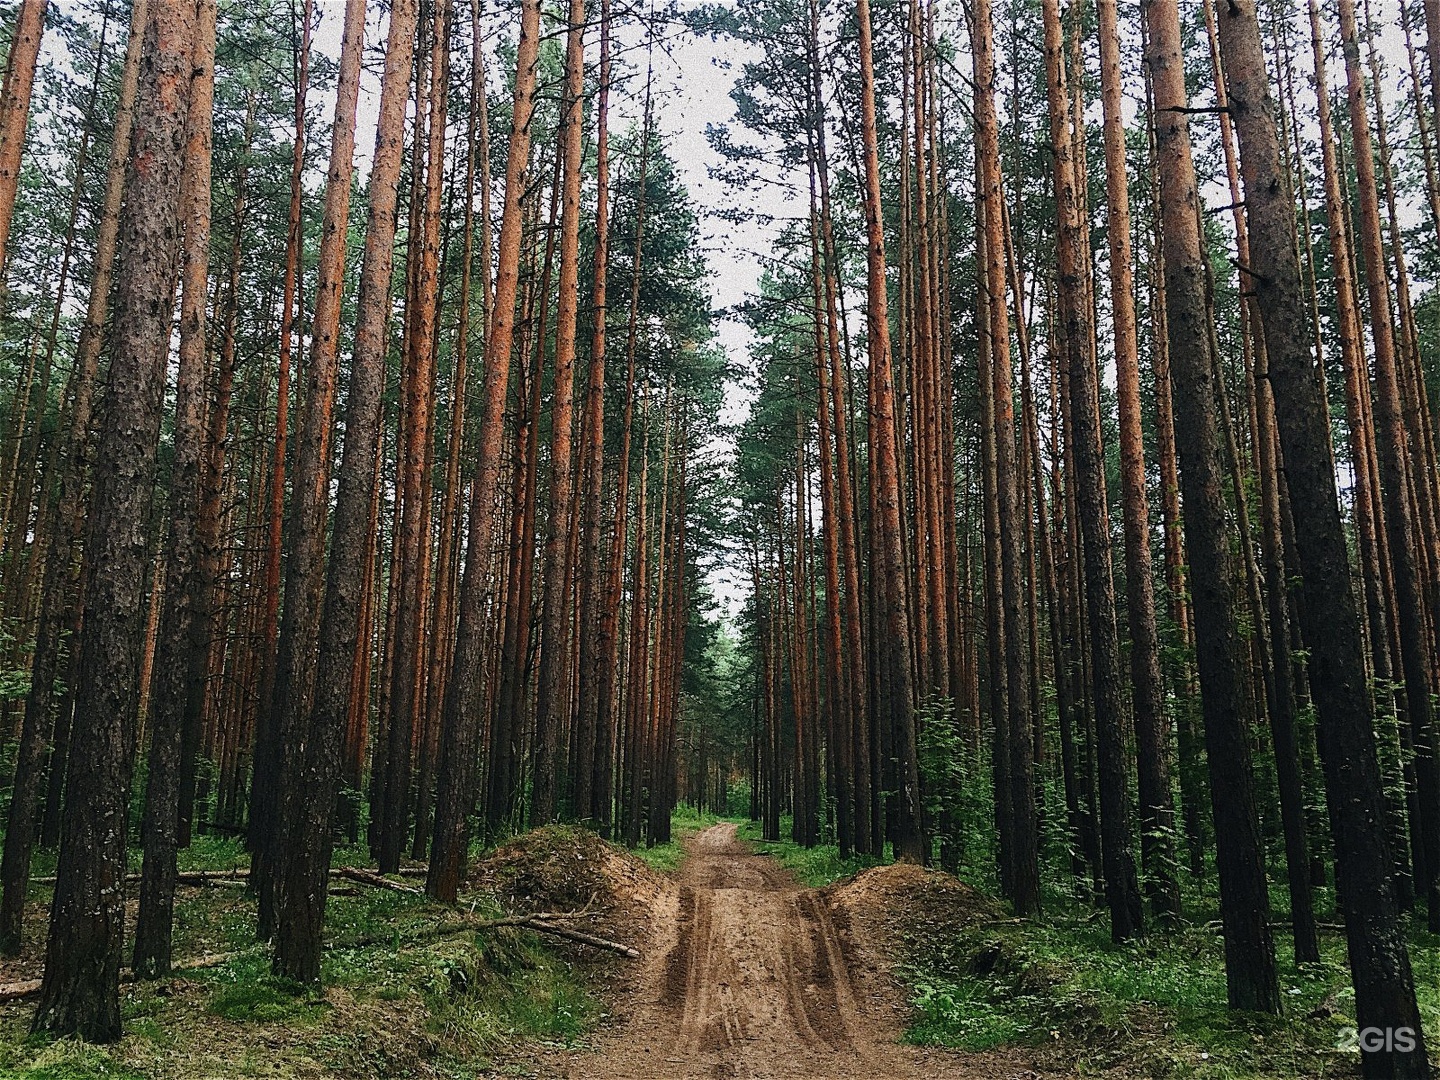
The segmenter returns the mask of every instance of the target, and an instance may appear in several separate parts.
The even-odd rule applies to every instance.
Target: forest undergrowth
[[[180,961],[210,960],[164,981],[121,984],[126,1037],[107,1048],[30,1034],[27,1002],[0,1004],[0,1076],[26,1080],[152,1079],[217,1076],[471,1077],[527,1072],[535,1054],[585,1048],[610,1019],[624,962],[513,927],[437,934],[456,914],[416,894],[337,882],[332,891],[321,993],[272,975],[266,947],[253,941],[252,903],[240,878],[185,890],[176,905],[176,954]],[[904,1035],[907,1042],[973,1052],[1021,1048],[1048,1074],[1214,1078],[1347,1076],[1355,1074],[1353,1002],[1342,937],[1325,923],[1321,962],[1297,965],[1282,934],[1279,961],[1285,1015],[1278,1017],[1227,1010],[1222,942],[1211,910],[1195,910],[1184,927],[1117,946],[1097,910],[1079,899],[1050,895],[1040,918],[1013,918],[990,900],[994,883],[978,870],[958,875],[994,919],[945,908],[948,891],[874,897],[875,916],[886,931],[883,947],[913,1011]],[[785,867],[801,886],[831,893],[891,858],[841,855],[833,843],[806,848],[789,839],[790,821],[782,820],[782,840],[765,841],[760,823],[682,807],[675,814],[671,841],[633,852],[654,871],[675,873],[691,836],[724,820],[738,822],[740,839]],[[1429,1035],[1440,1029],[1440,937],[1411,928],[1417,992]],[[601,844],[583,830],[554,828],[521,835],[513,844],[534,864]],[[203,836],[186,852],[181,872],[245,870],[249,859],[238,840]],[[496,918],[512,906],[482,869],[463,909],[473,919]],[[42,941],[47,884],[32,889],[35,941]],[[0,969],[6,981],[33,973],[39,950]],[[336,866],[365,865],[364,851],[340,849]]]
[[[606,980],[614,970],[611,961],[515,927],[437,934],[457,913],[418,894],[346,884],[342,880],[331,889],[321,992],[272,975],[268,946],[254,941],[254,903],[238,880],[188,889],[176,900],[176,963],[207,956],[219,961],[155,982],[121,982],[126,1037],[108,1047],[29,1034],[32,1005],[26,1000],[0,1005],[0,1076],[17,1080],[195,1080],[207,1077],[429,1077],[457,1080],[493,1074],[536,1048],[577,1047],[605,1016]],[[181,871],[245,869],[249,860],[240,842],[206,837],[182,855]],[[465,896],[464,917],[487,920],[504,914],[496,896],[477,891]],[[365,866],[363,851],[336,852],[335,866]],[[48,904],[48,886],[34,886],[31,907],[37,918]],[[0,968],[3,979],[18,978],[24,958]],[[414,878],[398,877],[396,883],[414,886]]]
[[[978,921],[940,915],[925,904],[902,905],[886,915],[897,976],[913,1010],[904,1038],[911,1043],[975,1052],[1018,1047],[1034,1048],[1037,1066],[1067,1075],[1190,1077],[1223,1080],[1258,1077],[1340,1077],[1358,1075],[1353,993],[1342,934],[1333,922],[1322,923],[1320,962],[1297,964],[1282,923],[1277,924],[1278,964],[1285,1010],[1282,1016],[1228,1010],[1215,883],[1187,882],[1187,894],[1201,897],[1183,926],[1156,933],[1144,941],[1113,943],[1101,909],[1074,895],[1049,889],[1043,914],[1033,918],[1000,917]],[[834,843],[806,848],[790,839],[790,821],[782,818],[782,839],[767,842],[760,822],[742,822],[738,836],[783,865],[806,887],[824,889],[893,857],[842,856]],[[1440,939],[1417,922],[1409,927],[1418,1001],[1429,1038],[1440,1035]],[[995,896],[994,875],[978,864],[962,869],[958,877],[986,896]],[[1283,888],[1277,887],[1272,908],[1284,911]]]

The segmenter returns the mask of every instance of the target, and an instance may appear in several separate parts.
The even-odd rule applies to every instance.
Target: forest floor
[[[338,877],[332,887],[320,993],[272,978],[267,947],[254,941],[254,902],[239,876],[185,887],[176,901],[176,956],[186,967],[165,980],[121,983],[126,1037],[108,1048],[28,1036],[33,1000],[0,1001],[0,1078],[22,1080],[184,1080],[225,1077],[472,1080],[503,1075],[555,1080],[747,1078],[1031,1080],[1064,1076],[1202,1078],[1354,1077],[1359,1057],[1343,1047],[1352,1004],[1340,935],[1325,934],[1322,964],[1294,966],[1278,929],[1285,1019],[1227,1011],[1219,936],[1200,910],[1188,928],[1121,945],[1110,944],[1102,913],[1052,896],[1044,920],[1014,920],[980,888],[923,868],[841,860],[836,850],[762,841],[755,826],[683,813],[671,843],[629,853],[578,827],[553,827],[525,834],[478,861],[457,909],[435,906],[418,892],[415,866],[385,887]],[[572,927],[640,950],[636,960],[514,926],[476,927],[475,921],[540,911],[578,913]],[[28,950],[17,960],[0,962],[0,984],[12,986],[40,976],[49,889],[37,882],[27,914]],[[1440,939],[1417,933],[1412,953],[1426,1023],[1440,1018]],[[205,836],[184,854],[184,869],[244,872],[244,851],[234,842]],[[337,851],[337,866],[365,865],[365,852]]]

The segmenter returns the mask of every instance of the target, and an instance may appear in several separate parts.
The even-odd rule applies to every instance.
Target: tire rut
[[[861,968],[845,941],[850,936],[844,915],[834,918],[819,893],[803,888],[772,859],[754,854],[737,839],[734,824],[711,827],[691,838],[679,878],[678,896],[656,908],[651,957],[645,965],[631,1015],[619,1031],[603,1040],[599,1053],[571,1056],[553,1076],[638,1080],[719,1080],[723,1078],[832,1078],[836,1080],[900,1080],[973,1075],[951,1054],[901,1045],[895,1017],[866,980],[854,981]]]

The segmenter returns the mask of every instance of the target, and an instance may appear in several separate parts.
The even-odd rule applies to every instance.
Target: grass
[[[1137,1065],[1153,1076],[1224,1078],[1317,1075],[1351,1064],[1336,1048],[1352,1004],[1342,940],[1326,939],[1322,963],[1296,967],[1287,942],[1279,942],[1281,987],[1287,1004],[1284,1018],[1228,1010],[1219,933],[1198,927],[1136,943],[1113,945],[1102,918],[973,927],[948,940],[923,942],[900,973],[911,988],[917,1015],[906,1036],[910,1041],[979,1050],[1005,1045],[1054,1046],[1076,1074],[1094,1073],[1121,1064]],[[1320,1020],[1309,1015],[1326,1001],[1336,1014]]]
[[[792,872],[799,881],[808,887],[819,888],[845,877],[851,876],[867,868],[893,861],[888,846],[884,858],[852,855],[848,858],[841,858],[836,845],[821,845],[808,849],[789,839],[791,827],[789,816],[781,818],[781,840],[769,842],[763,838],[763,827],[760,822],[748,821],[742,823],[738,831],[739,838],[748,842],[759,852],[771,856]]]
[[[680,804],[674,811],[671,822],[671,840],[665,843],[634,848],[633,853],[644,861],[653,869],[660,872],[671,873],[677,870],[684,855],[683,843],[690,835],[723,822],[735,822],[741,819],[721,817],[707,811],[698,810],[687,804]]]
[[[243,888],[228,884],[184,891],[176,903],[176,955],[226,954],[224,962],[154,983],[121,984],[125,1037],[103,1047],[27,1034],[33,1003],[0,1005],[0,1078],[19,1080],[182,1080],[255,1076],[282,1080],[329,1076],[376,1080],[421,1075],[460,1080],[503,1070],[530,1045],[579,1046],[606,1014],[588,963],[575,965],[547,938],[511,926],[436,937],[435,925],[455,915],[412,894],[364,888],[330,897],[320,992],[272,976],[269,948],[254,941],[254,905]],[[181,857],[185,869],[226,869],[249,862],[236,842],[206,837]],[[482,895],[469,908],[479,918],[500,914],[499,903]],[[337,866],[364,862],[362,854],[342,851],[336,854]]]

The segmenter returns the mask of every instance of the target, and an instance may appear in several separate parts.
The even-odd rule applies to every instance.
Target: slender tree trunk
[[[405,440],[402,452],[403,496],[400,532],[396,539],[400,554],[398,585],[399,593],[388,742],[385,817],[378,864],[382,873],[396,873],[410,829],[413,741],[424,738],[419,704],[423,701],[424,614],[430,527],[427,476],[430,450],[438,299],[439,236],[448,61],[448,0],[437,0],[431,42],[427,155],[413,305],[409,305],[409,354],[401,382]],[[418,141],[411,169],[420,170]]]
[[[570,0],[560,150],[564,154],[557,320],[555,344],[555,384],[551,410],[550,499],[544,557],[544,596],[542,609],[533,793],[529,817],[532,827],[554,820],[565,793],[558,774],[561,767],[561,721],[566,715],[566,689],[569,685],[570,535],[573,472],[572,435],[574,374],[579,293],[578,284],[581,161],[583,150],[584,0]]]
[[[267,939],[273,929],[274,901],[267,846],[273,836],[282,752],[274,692],[279,648],[286,471],[289,442],[289,415],[292,347],[297,314],[303,256],[303,175],[306,140],[306,111],[313,0],[304,0],[300,41],[294,45],[294,127],[284,282],[282,286],[273,455],[269,481],[269,511],[264,583],[264,620],[250,794],[250,818],[245,839],[252,854],[252,885],[259,893],[258,935]],[[291,0],[292,32],[295,11]]]
[[[142,977],[155,978],[168,972],[171,962],[171,936],[179,833],[183,748],[200,721],[208,656],[209,599],[197,526],[205,436],[207,342],[205,321],[211,224],[211,147],[215,70],[216,8],[214,0],[200,0],[197,10],[181,215],[185,238],[181,284],[180,324],[166,566],[167,576],[160,623],[155,681],[148,718],[151,736],[143,826],[144,856],[133,968]]]
[[[453,901],[467,860],[469,839],[468,815],[473,799],[483,696],[480,690],[485,638],[485,599],[494,523],[493,505],[499,477],[505,403],[508,393],[521,246],[523,180],[529,154],[540,24],[540,0],[524,0],[517,53],[517,68],[491,326],[486,340],[484,390],[479,443],[479,466],[472,487],[466,558],[461,585],[460,614],[452,673],[447,684],[436,802],[436,813],[427,890],[439,900]]]
[[[1152,909],[1160,919],[1178,917],[1181,897],[1174,870],[1173,819],[1168,731],[1161,678],[1154,597],[1140,395],[1137,332],[1133,292],[1131,232],[1120,65],[1119,22],[1115,0],[1098,0],[1108,215],[1107,224],[1110,249],[1111,309],[1114,328],[1120,426],[1127,593],[1126,602],[1131,642],[1131,674],[1134,686],[1134,721],[1137,745],[1142,860]]]
[[[1057,205],[1057,241],[1061,362],[1069,371],[1070,411],[1075,447],[1075,480],[1082,538],[1087,624],[1090,641],[1099,769],[1103,873],[1114,941],[1126,940],[1143,930],[1143,913],[1132,854],[1119,685],[1119,653],[1115,618],[1103,452],[1100,435],[1098,377],[1086,349],[1091,335],[1090,304],[1086,301],[1082,244],[1083,196],[1078,192],[1067,117],[1069,113],[1063,63],[1064,42],[1057,0],[1047,0],[1044,5],[1051,137]],[[1128,291],[1118,301],[1117,339],[1126,332],[1124,313]]]
[[[582,441],[583,522],[580,549],[580,607],[577,703],[577,747],[573,809],[578,819],[601,821],[603,809],[596,804],[601,786],[596,771],[600,763],[597,750],[609,718],[599,710],[599,682],[603,664],[598,631],[602,616],[602,545],[605,474],[605,403],[608,259],[609,255],[609,166],[608,107],[610,88],[610,0],[602,0],[600,14],[599,75],[596,108],[596,204],[592,307],[592,333]]]
[[[369,644],[361,635],[360,607],[376,545],[373,525],[378,474],[397,188],[403,152],[403,122],[412,63],[417,12],[415,0],[398,0],[391,8],[374,152],[369,180],[369,203],[336,507],[318,640],[317,676],[312,707],[296,716],[297,745],[281,765],[283,790],[276,869],[276,928],[273,966],[277,974],[307,984],[319,979],[321,937],[327,894],[336,785],[340,774],[340,746],[348,714],[354,655]],[[327,186],[322,253],[343,249],[353,157],[365,15],[363,0],[348,0],[345,13],[339,83]],[[326,281],[316,301],[338,302],[338,282]]]
[[[337,98],[325,194],[314,312],[304,408],[298,434],[291,506],[288,523],[285,596],[270,724],[282,750],[268,853],[281,856],[270,864],[278,870],[288,861],[289,851],[277,851],[275,841],[286,832],[295,815],[293,802],[300,793],[297,749],[308,744],[305,735],[317,685],[321,607],[325,591],[324,553],[332,458],[333,411],[338,370],[339,334],[355,132],[355,93],[347,81],[344,95]],[[275,888],[276,875],[269,875],[275,913],[286,903]],[[278,920],[260,929],[272,932],[279,928]]]
[[[1217,848],[1229,1004],[1233,1007],[1278,1013],[1280,1003],[1251,771],[1249,740],[1243,719],[1241,670],[1230,604],[1235,593],[1214,415],[1215,390],[1207,344],[1210,336],[1194,168],[1191,156],[1178,10],[1173,0],[1147,0],[1144,9],[1150,44],[1149,64],[1154,86],[1164,254],[1168,353],[1176,412],[1176,441],[1180,457],[1186,546],[1190,557],[1190,579]]]
[[[1414,743],[1419,815],[1420,842],[1416,881],[1426,894],[1431,931],[1440,929],[1440,758],[1429,676],[1429,654],[1420,553],[1409,495],[1413,481],[1402,408],[1389,289],[1379,215],[1379,201],[1353,0],[1340,0],[1340,26],[1347,78],[1347,96],[1354,143],[1361,245],[1370,305],[1375,382],[1372,400],[1380,476],[1399,635],[1400,673],[1404,681],[1406,712]]]
[[[4,290],[3,280],[8,269],[8,241],[17,194],[32,92],[48,4],[47,0],[21,0],[15,19],[0,97],[0,297]]]
[[[1017,481],[1008,306],[1006,302],[1006,262],[1003,235],[1004,198],[994,98],[995,54],[990,0],[981,0],[975,5],[973,59],[976,88],[977,176],[984,208],[985,249],[984,257],[992,395],[996,501],[998,505],[1000,603],[1003,610],[1003,649],[991,656],[1004,662],[1005,717],[993,716],[995,725],[1006,724],[1005,749],[1011,841],[1008,861],[1012,903],[1017,914],[1028,915],[1039,911],[1038,831],[1033,776],[1033,718],[1027,714],[1026,647],[1023,640],[1021,527]],[[998,680],[1002,673],[992,668],[990,679]]]
[[[896,859],[917,863],[923,861],[925,846],[922,828],[911,663],[911,639],[908,621],[901,521],[901,492],[896,443],[895,398],[887,308],[887,295],[875,91],[869,0],[856,0],[861,74],[862,131],[867,235],[869,359],[873,384],[871,399],[871,450],[876,462],[876,484],[871,494],[878,518],[874,564],[879,574],[885,615],[885,668],[880,682],[894,739],[897,780],[896,817],[893,838]]]

